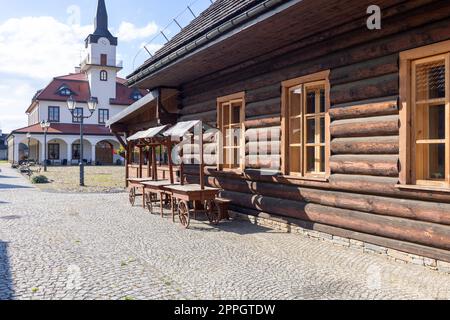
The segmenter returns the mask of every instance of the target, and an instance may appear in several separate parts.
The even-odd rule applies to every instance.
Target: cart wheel
[[[136,191],[135,187],[134,187],[130,189],[129,197],[129,201],[132,206],[136,205],[135,204],[136,198]]]
[[[180,221],[183,227],[187,229],[188,227],[189,229],[190,221],[190,215],[189,206],[187,201],[180,201],[178,206],[179,216]]]
[[[215,205],[215,202],[212,200],[207,200],[205,206],[206,213],[208,220],[209,218],[210,223],[214,225],[218,225],[220,221],[220,219],[219,214]]]
[[[146,194],[146,205],[151,215],[152,213],[153,215],[153,198],[152,194],[148,193],[150,194]]]

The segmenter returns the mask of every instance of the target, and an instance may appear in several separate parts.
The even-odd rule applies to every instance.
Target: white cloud
[[[119,27],[118,33],[117,35],[120,40],[126,42],[133,41],[139,39],[144,39],[154,35],[159,31],[159,27],[155,22],[151,22],[147,25],[141,28],[137,27],[132,23],[123,21]]]
[[[30,103],[33,96],[37,90],[32,83],[30,84],[18,79],[8,79],[8,85],[4,84],[0,84],[0,128],[4,133],[8,133],[15,129],[27,126],[27,119],[25,112]]]
[[[70,25],[60,22],[52,17],[44,17],[32,17],[14,18],[7,20],[0,25],[0,72],[19,75],[31,78],[48,80],[55,76],[67,73],[72,72],[75,65],[79,64],[80,60],[80,54],[84,48],[83,41],[89,33],[93,31],[93,26]]]

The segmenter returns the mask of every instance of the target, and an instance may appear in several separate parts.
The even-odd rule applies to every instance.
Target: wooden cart
[[[147,181],[142,183],[143,187],[143,193],[145,198],[145,202],[150,213],[154,214],[154,208],[153,204],[159,202],[160,202],[160,212],[162,218],[164,215],[164,201],[169,202],[172,207],[172,212],[174,211],[173,206],[172,198],[172,194],[167,188],[167,187],[179,185],[180,184],[175,184],[169,180],[165,180],[161,181]]]
[[[143,198],[143,208],[145,208],[145,202],[144,191],[142,183],[147,181],[151,181],[153,179],[151,178],[130,178],[126,181],[128,181],[129,197],[129,201],[132,206],[134,206],[136,202],[136,198],[140,196],[144,197]]]
[[[195,216],[198,211],[193,203],[198,202],[204,205],[204,210],[202,210],[206,215],[209,221],[214,224],[218,224],[222,219],[219,214],[216,213],[214,209],[215,205],[214,201],[222,189],[207,187],[202,187],[201,185],[189,184],[190,185],[167,186],[165,188],[170,191],[174,207],[177,204],[178,213],[181,224],[186,228],[190,228],[191,212]],[[193,211],[189,208],[193,206]],[[175,214],[173,209],[173,215]]]

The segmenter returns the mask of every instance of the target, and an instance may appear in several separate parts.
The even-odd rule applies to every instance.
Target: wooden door
[[[113,163],[113,146],[108,142],[101,142],[96,145],[96,160],[99,164],[104,165],[112,165]]]

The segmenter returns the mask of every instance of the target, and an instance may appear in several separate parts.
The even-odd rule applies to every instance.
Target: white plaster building
[[[8,137],[8,147],[9,161],[15,163],[25,159],[31,159],[42,163],[46,158],[51,164],[62,165],[77,165],[80,160],[80,118],[74,117],[67,108],[67,100],[72,95],[77,102],[76,114],[89,115],[87,103],[91,97],[97,98],[99,106],[91,118],[84,120],[84,153],[83,160],[90,164],[113,164],[122,158],[115,153],[121,147],[118,138],[112,135],[109,129],[105,127],[107,121],[144,96],[147,92],[125,87],[125,80],[117,77],[117,73],[122,69],[122,64],[116,61],[116,51],[118,39],[111,34],[108,29],[108,17],[104,0],[99,0],[95,25],[95,32],[87,37],[86,42],[87,56],[74,73],[68,75],[56,77],[43,89],[37,92],[26,112],[28,119],[28,126],[13,131]],[[45,155],[44,134],[40,125],[41,121],[49,121],[51,125],[47,137],[47,155]]]

